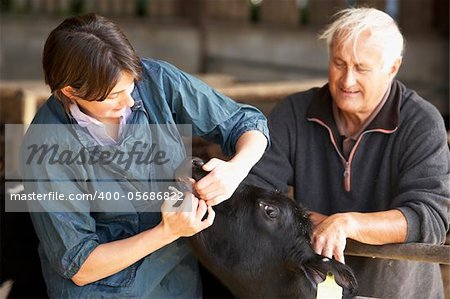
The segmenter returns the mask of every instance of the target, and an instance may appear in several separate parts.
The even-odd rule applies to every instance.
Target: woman
[[[67,200],[59,202],[39,201],[31,209],[43,211],[30,214],[40,241],[39,253],[49,296],[53,298],[124,297],[140,298],[201,297],[200,284],[196,263],[182,237],[190,236],[211,225],[214,218],[213,206],[227,199],[261,156],[268,144],[267,122],[259,111],[249,106],[240,105],[217,93],[200,81],[165,62],[139,58],[120,29],[108,19],[92,14],[67,19],[51,32],[44,47],[43,64],[45,79],[53,94],[38,112],[27,133],[22,151],[22,172],[25,178],[26,192],[62,194]],[[181,205],[173,207],[169,200],[164,201],[162,213],[151,204],[162,198],[176,199],[176,195],[167,192],[165,183],[186,155],[181,130],[174,124],[188,124],[192,134],[220,144],[224,152],[235,155],[227,162],[212,158],[203,168],[211,173],[194,185],[201,200],[188,193]],[[36,159],[37,151],[26,144],[51,146]],[[142,159],[145,150],[150,158]],[[89,200],[80,199],[89,194]]]

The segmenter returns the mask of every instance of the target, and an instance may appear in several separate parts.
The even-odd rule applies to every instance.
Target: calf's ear
[[[351,268],[333,259],[330,259],[320,255],[315,255],[312,259],[303,264],[302,270],[303,270],[308,280],[313,284],[314,288],[317,288],[317,284],[321,282],[325,279],[328,272],[334,273],[335,280],[343,289],[343,298],[353,298],[356,294],[358,289],[358,285],[355,277]]]
[[[201,158],[195,157],[186,157],[176,169],[174,174],[174,178],[178,181],[185,184],[185,185],[189,186],[194,182],[199,180],[209,173],[205,171],[201,168],[204,164],[204,162]]]

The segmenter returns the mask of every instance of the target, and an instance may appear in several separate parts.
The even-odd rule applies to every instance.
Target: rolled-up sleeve
[[[257,111],[253,111],[253,107],[246,105],[241,105],[240,109],[238,109],[236,113],[222,123],[218,125],[209,133],[201,136],[210,141],[217,143],[218,139],[223,151],[227,155],[232,155],[235,151],[235,145],[242,134],[248,131],[256,130],[261,132],[268,140],[268,147],[270,143],[269,132],[267,126],[267,121],[264,116]]]
[[[167,95],[166,99],[178,124],[192,124],[192,135],[203,137],[209,141],[220,144],[225,154],[230,155],[235,152],[235,145],[240,136],[247,131],[256,130],[260,131],[270,141],[266,117],[256,108],[249,105],[237,103],[229,98],[219,93],[209,86],[196,78],[179,70],[167,63],[160,63],[163,67],[163,78],[165,91]]]
[[[52,212],[34,212],[30,213],[35,229],[40,241],[41,250],[45,255],[51,266],[58,274],[67,279],[71,279],[78,271],[87,258],[91,253],[99,244],[92,218],[88,213]]]

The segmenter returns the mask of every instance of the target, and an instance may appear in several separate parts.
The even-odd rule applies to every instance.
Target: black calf
[[[328,272],[333,272],[337,282],[344,288],[344,298],[350,298],[356,295],[357,283],[351,269],[345,265],[314,253],[310,244],[310,237],[312,226],[305,209],[297,205],[294,201],[279,193],[269,191],[255,186],[249,185],[244,182],[237,189],[230,199],[214,207],[216,214],[215,220],[212,226],[190,238],[193,249],[202,264],[221,281],[236,296],[242,298],[315,298],[317,283],[322,282]],[[202,168],[203,162],[200,158],[193,158],[181,165],[177,174],[178,178],[184,177],[181,173],[192,166],[192,177],[197,181],[207,174]]]

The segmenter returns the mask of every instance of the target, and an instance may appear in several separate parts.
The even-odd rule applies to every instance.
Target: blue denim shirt
[[[30,214],[40,242],[39,252],[49,297],[54,298],[192,298],[201,296],[200,282],[196,262],[185,239],[180,239],[158,250],[118,273],[82,287],[75,285],[71,280],[92,251],[100,244],[129,237],[157,225],[161,219],[160,212],[143,212],[139,206],[130,206],[123,212],[110,212],[92,211],[92,203],[88,201],[67,203],[72,212],[50,212],[45,202],[34,203],[47,212],[35,212]],[[218,93],[199,80],[162,61],[142,59],[143,75],[131,94],[135,102],[128,123],[132,125],[165,124],[191,124],[193,136],[201,136],[220,145],[225,153],[234,154],[236,141],[243,133],[250,130],[259,130],[269,139],[266,118],[254,107],[237,103]],[[69,166],[49,163],[44,159],[43,163],[27,165],[27,148],[22,145],[21,154],[21,175],[32,179],[24,180],[25,192],[93,193],[106,187],[98,178],[116,178],[107,187],[119,192],[130,192],[151,190],[155,187],[152,178],[159,176],[151,166],[133,164],[129,169],[114,165],[95,167],[73,163]],[[80,125],[66,130],[43,130],[38,126],[29,126],[24,143],[36,142],[54,144],[72,151],[91,151],[98,144]],[[66,114],[60,101],[52,96],[38,111],[32,124],[45,124],[49,126],[74,124],[75,120]],[[173,170],[186,155],[181,132],[171,131],[157,137],[170,147],[171,163],[163,170],[167,176],[173,176]],[[128,149],[136,141],[155,137],[136,129],[121,136],[120,145]],[[151,179],[142,180],[143,176]]]

